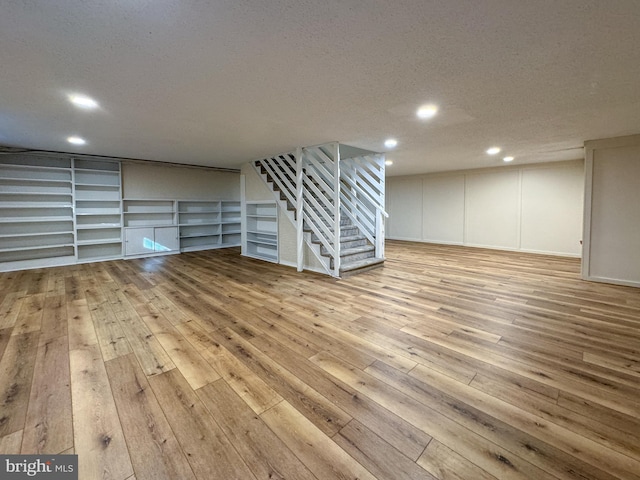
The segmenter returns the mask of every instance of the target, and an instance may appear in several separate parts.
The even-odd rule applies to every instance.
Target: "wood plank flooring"
[[[493,479],[640,479],[640,289],[580,281],[578,259],[389,241],[385,267],[340,281],[242,257],[232,249],[0,274],[0,453],[78,453],[81,479],[192,479],[209,480],[292,479],[486,480]]]

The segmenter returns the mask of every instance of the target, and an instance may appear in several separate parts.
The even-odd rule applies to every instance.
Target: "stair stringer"
[[[282,199],[279,193],[273,187],[273,182],[269,181],[267,174],[262,173],[256,165],[255,162],[251,162],[252,167],[256,173],[262,180],[272,194],[281,211],[296,229],[297,227],[297,223],[294,212],[293,210],[289,210],[287,201]],[[330,267],[330,258],[327,257],[321,254],[321,245],[312,241],[312,232],[304,230],[303,235],[304,242],[322,266],[326,274],[333,276],[333,272]]]

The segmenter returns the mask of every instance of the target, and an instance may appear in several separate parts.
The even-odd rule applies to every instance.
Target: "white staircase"
[[[297,231],[297,266],[299,271],[303,270],[304,245],[308,246],[330,275],[339,277],[381,266],[384,261],[384,219],[388,216],[384,210],[384,156],[379,154],[340,159],[340,147],[337,142],[318,146],[299,148],[294,152],[254,161],[253,167],[274,194],[282,209]]]

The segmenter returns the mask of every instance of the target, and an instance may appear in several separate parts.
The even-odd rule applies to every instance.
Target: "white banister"
[[[339,277],[340,269],[340,230],[341,226],[340,213],[340,207],[341,203],[339,194],[340,190],[340,158],[339,145],[337,142],[333,144],[333,171],[334,213],[334,249],[335,253],[334,258],[334,276]]]
[[[295,154],[296,164],[296,243],[297,265],[297,271],[300,272],[304,269],[304,229],[303,206],[303,173],[302,148],[298,147]]]
[[[304,269],[306,244],[329,274],[339,278],[343,266],[347,271],[349,263],[362,259],[356,247],[351,251],[341,252],[341,218],[345,217],[345,224],[357,229],[356,245],[361,245],[360,241],[365,239],[376,259],[384,259],[384,223],[387,216],[384,207],[384,155],[368,155],[344,159],[340,159],[340,145],[336,142],[321,145],[297,148],[294,152],[254,161],[253,166],[267,184],[272,186],[272,191],[281,208],[286,210],[286,216],[296,228],[296,268],[300,271]],[[342,263],[341,253],[351,260]]]

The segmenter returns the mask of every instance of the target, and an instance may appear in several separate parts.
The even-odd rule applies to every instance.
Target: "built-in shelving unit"
[[[0,229],[2,233],[0,237],[0,270],[7,270],[44,266],[60,265],[75,262],[75,251],[72,172],[70,159],[47,156],[13,154],[0,156]]]
[[[179,245],[178,228],[176,222],[176,202],[172,200],[144,199],[123,199],[123,205],[125,244],[125,256],[136,256],[158,254],[165,254],[179,251]]]
[[[246,237],[243,247],[243,255],[273,262],[278,262],[278,210],[276,202],[247,202],[245,215]]]
[[[221,242],[221,228],[220,224],[221,212],[221,208],[220,201],[178,201],[178,218],[180,238],[180,250],[184,252],[201,250],[215,248],[219,247]]]
[[[175,225],[175,200],[124,199],[123,203],[124,213],[124,227],[145,226]]]
[[[184,252],[240,245],[240,202],[236,201],[178,201],[178,221],[180,229],[180,250]]]
[[[120,161],[98,161],[79,159],[74,159],[74,170],[75,208],[77,251],[78,261],[85,262],[120,258],[122,254],[122,215]]]
[[[0,155],[0,271],[7,271],[154,255],[236,246],[241,245],[241,204],[239,200],[187,200],[135,198],[123,198],[122,177],[122,161],[115,159],[84,157],[79,158],[62,154],[14,153]]]
[[[221,228],[222,236],[221,243],[223,247],[236,246],[241,246],[241,205],[240,201],[221,201]]]

